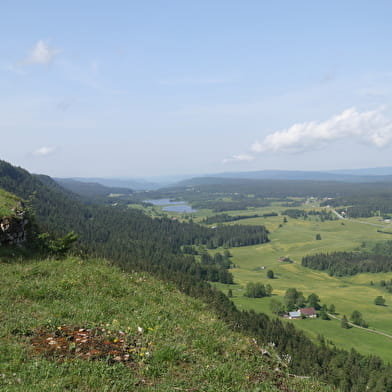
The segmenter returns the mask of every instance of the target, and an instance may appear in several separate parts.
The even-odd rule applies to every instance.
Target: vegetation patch
[[[20,199],[12,194],[2,189],[0,189],[0,218],[4,216],[13,216],[14,214],[14,209],[20,201]]]
[[[105,360],[110,363],[123,362],[130,364],[134,364],[136,358],[150,355],[148,348],[152,343],[146,341],[143,336],[143,330],[139,328],[139,335],[134,335],[120,331],[116,332],[102,327],[92,328],[71,327],[71,326],[64,325],[58,327],[55,331],[42,328],[34,332],[30,339],[34,354],[51,359],[62,361],[76,358],[86,360]]]

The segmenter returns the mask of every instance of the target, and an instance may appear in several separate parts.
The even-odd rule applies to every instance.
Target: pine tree
[[[345,316],[347,315],[344,315],[341,321],[341,327],[345,329],[349,329],[350,328],[347,317]]]

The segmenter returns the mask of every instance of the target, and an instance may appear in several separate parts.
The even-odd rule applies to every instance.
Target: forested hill
[[[90,199],[100,199],[108,197],[112,194],[123,195],[130,195],[134,191],[128,188],[118,187],[108,187],[96,182],[85,182],[79,181],[72,179],[62,179],[58,178],[54,180],[64,188],[69,190],[76,194],[86,197]]]
[[[341,182],[353,183],[368,182],[392,182],[392,167],[386,167],[384,168],[364,169],[326,172],[316,171],[275,170],[267,170],[243,172],[227,172],[208,175],[199,178],[206,181],[210,178],[221,179],[239,179],[262,180],[292,180],[299,181],[303,180]],[[183,183],[194,180],[184,180]]]
[[[286,355],[289,359],[289,371],[295,374],[310,375],[340,388],[345,392],[353,392],[369,390],[376,392],[392,392],[392,366],[383,363],[379,358],[363,356],[354,350],[350,352],[340,350],[321,339],[319,344],[315,344],[300,331],[296,330],[292,324],[276,319],[271,319],[266,315],[237,309],[227,296],[212,287],[206,280],[218,280],[222,282],[230,283],[230,271],[219,265],[206,265],[181,252],[181,246],[196,243],[218,246],[219,242],[232,240],[237,236],[238,245],[245,244],[244,239],[251,238],[259,242],[268,240],[266,229],[261,225],[253,238],[255,226],[248,230],[243,225],[241,233],[235,231],[235,224],[231,230],[221,232],[191,223],[184,224],[167,219],[153,219],[136,210],[106,206],[86,205],[70,192],[64,190],[50,178],[33,176],[23,169],[16,168],[5,162],[0,162],[0,187],[27,200],[34,194],[31,202],[39,220],[50,230],[63,234],[73,230],[79,234],[81,243],[86,249],[88,253],[111,259],[125,271],[147,271],[162,279],[172,282],[179,289],[185,293],[202,300],[231,328],[245,334],[263,344],[273,343],[280,355]]]
[[[173,270],[187,272],[202,279],[232,283],[231,273],[220,265],[204,265],[195,262],[194,257],[181,255],[181,245],[205,244],[210,247],[223,246],[241,246],[262,243],[268,241],[267,230],[262,226],[233,226],[214,229],[193,223],[182,223],[166,218],[152,219],[138,210],[119,206],[89,205],[83,203],[80,197],[64,189],[49,177],[32,175],[20,168],[16,168],[5,162],[0,162],[0,187],[30,202],[42,228],[49,232],[60,236],[72,231],[78,234],[81,246],[90,253],[119,260],[127,259],[128,263],[140,264],[142,268],[148,269],[153,264],[164,265]]]
[[[214,193],[233,193],[240,192],[243,194],[251,194],[260,197],[297,197],[315,196],[322,197],[336,197],[358,195],[359,193],[370,194],[392,191],[392,181],[382,181],[381,179],[372,183],[349,183],[334,181],[300,180],[276,179],[247,179],[225,178],[201,177],[183,181],[173,186],[160,189],[161,193],[170,196],[171,193],[177,195],[186,190],[189,194],[193,188],[195,192]]]

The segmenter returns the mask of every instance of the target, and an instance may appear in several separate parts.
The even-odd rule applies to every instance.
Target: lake
[[[188,213],[196,212],[197,210],[192,208],[190,205],[183,201],[172,201],[169,199],[156,199],[152,200],[145,200],[146,203],[150,203],[157,206],[163,206],[162,210],[167,212]]]

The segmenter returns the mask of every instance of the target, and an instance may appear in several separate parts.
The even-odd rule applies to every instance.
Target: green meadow
[[[0,217],[13,215],[12,207],[13,208],[14,208],[20,199],[2,189],[0,189]]]
[[[241,224],[264,224],[270,232],[270,242],[266,244],[230,249],[236,268],[232,269],[236,285],[232,287],[235,302],[239,308],[265,312],[273,317],[269,307],[271,298],[251,299],[244,296],[244,288],[247,282],[259,282],[272,284],[274,297],[282,301],[287,288],[294,287],[303,292],[305,297],[314,292],[321,298],[321,304],[334,304],[339,317],[345,315],[350,316],[355,309],[361,312],[369,327],[392,335],[392,295],[378,285],[370,285],[371,281],[376,282],[392,279],[392,273],[363,274],[347,277],[331,277],[327,273],[302,267],[301,260],[304,255],[325,252],[352,250],[362,247],[369,247],[379,241],[391,240],[390,235],[377,232],[378,227],[361,223],[355,220],[345,221],[339,220],[322,222],[316,218],[306,220],[287,218],[287,223],[283,223],[282,215],[275,217],[246,219],[235,222]],[[392,363],[392,339],[353,327],[348,330],[342,329],[338,320],[325,321],[318,319],[316,320],[295,320],[295,325],[307,332],[310,337],[315,338],[320,334],[340,347],[347,349],[354,348],[361,353],[377,355]],[[380,294],[386,299],[386,306],[376,306],[373,299]],[[274,270],[275,280],[267,279],[267,270]],[[279,262],[282,257],[289,257],[294,263]],[[229,286],[218,285],[227,292]],[[316,240],[316,234],[321,234],[321,240]],[[268,211],[265,209],[259,209],[260,214]],[[369,222],[376,223],[374,219]]]
[[[392,295],[378,285],[379,280],[392,280],[392,273],[362,274],[346,277],[331,277],[325,272],[308,269],[301,266],[301,258],[306,255],[323,252],[346,251],[363,248],[370,248],[377,242],[391,240],[392,235],[377,230],[392,231],[392,224],[383,221],[381,217],[365,218],[354,220],[328,220],[322,221],[316,216],[306,219],[296,219],[288,217],[285,224],[282,215],[270,217],[263,217],[244,219],[225,224],[264,225],[269,231],[270,242],[266,244],[235,248],[230,249],[232,260],[236,267],[231,270],[236,284],[230,287],[234,295],[233,300],[240,309],[252,309],[274,316],[270,310],[270,298],[252,299],[244,296],[245,287],[248,282],[259,282],[272,284],[273,290],[273,297],[282,301],[285,292],[289,287],[294,287],[303,292],[305,297],[314,292],[321,298],[321,304],[335,305],[338,318],[351,315],[354,310],[360,311],[369,326],[368,330],[361,330],[357,328],[342,329],[338,320],[295,320],[295,325],[305,331],[315,341],[320,334],[337,346],[348,350],[353,348],[364,354],[378,355],[385,360],[392,362],[392,339],[369,331],[373,329],[392,335]],[[274,202],[267,207],[225,212],[231,215],[260,215],[273,212],[280,213],[287,208],[279,202]],[[192,214],[195,221],[200,222],[207,216],[216,215],[210,210],[201,210]],[[317,202],[301,205],[299,209],[315,210],[320,208]],[[381,294],[386,300],[386,306],[375,306],[374,299]],[[169,212],[165,215],[186,221],[186,214]],[[275,280],[266,279],[267,270],[274,270]],[[293,263],[280,262],[281,257],[288,257]],[[227,293],[229,286],[215,284]],[[321,240],[316,240],[317,233],[321,235]],[[162,212],[155,205],[154,210]],[[371,280],[377,284],[371,285]]]

